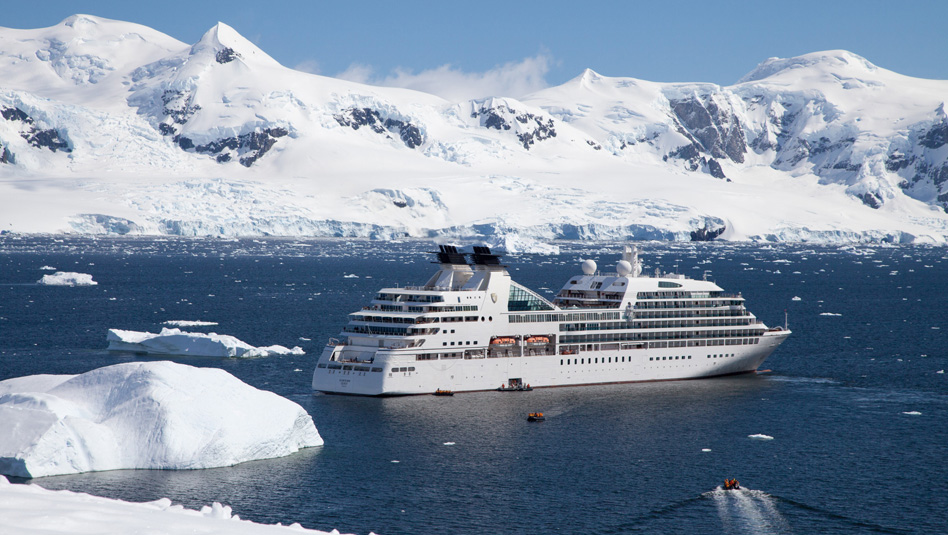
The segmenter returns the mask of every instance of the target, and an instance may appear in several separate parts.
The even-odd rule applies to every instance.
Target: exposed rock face
[[[182,149],[210,155],[215,155],[218,162],[222,163],[230,161],[236,156],[242,166],[249,167],[273,147],[276,142],[277,138],[283,137],[289,134],[287,129],[280,127],[272,127],[234,137],[223,138],[201,145],[195,145],[191,139],[183,136],[177,136],[173,139]]]
[[[708,160],[708,170],[711,175],[716,178],[723,179],[727,178],[724,173],[722,168],[719,162],[713,158]]]
[[[722,226],[714,229],[707,225],[704,227],[690,232],[691,237],[691,241],[711,241],[723,234],[726,229],[726,226]]]
[[[500,130],[509,130],[513,129],[523,147],[528,150],[537,142],[556,137],[556,132],[552,118],[547,118],[526,112],[518,112],[505,104],[485,103],[473,111],[471,117],[475,119],[480,119],[481,126]]]
[[[220,64],[225,64],[234,60],[241,57],[239,53],[235,51],[231,48],[227,47],[217,52],[216,57],[216,61]]]
[[[939,106],[935,111],[935,117],[931,122],[920,124],[909,134],[908,139],[901,143],[893,142],[894,148],[884,157],[884,167],[887,172],[892,173],[901,178],[897,186],[909,196],[928,203],[937,205],[948,213],[948,118],[945,114],[943,106]]]
[[[190,92],[167,90],[162,93],[161,99],[163,103],[163,112],[166,118],[158,126],[160,132],[164,135],[176,135],[180,129],[180,126],[185,124],[195,113],[201,109],[200,105],[192,104],[193,97]]]
[[[699,96],[697,95],[681,99],[668,101],[680,127],[679,132],[686,136],[700,151],[718,159],[727,158],[737,163],[743,163],[747,148],[743,128],[736,114],[728,107],[722,107],[717,100],[721,100],[726,106],[726,100],[717,98],[715,94]]]
[[[34,118],[19,108],[13,107],[0,108],[0,115],[6,120],[14,123],[18,123],[17,128],[21,137],[35,148],[46,148],[53,152],[61,151],[66,152],[71,152],[70,144],[63,139],[59,131],[53,128],[45,129],[40,128]],[[0,144],[0,163],[15,163],[15,156],[8,148]]]
[[[384,116],[377,110],[365,107],[361,108],[352,107],[332,116],[342,126],[357,130],[364,125],[376,133],[384,135],[391,140],[389,133],[395,133],[408,148],[415,148],[423,144],[425,140],[420,128],[408,121]]]

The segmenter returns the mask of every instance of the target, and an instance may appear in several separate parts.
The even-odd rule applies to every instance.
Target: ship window
[[[560,361],[560,365],[563,365],[564,364],[564,360],[562,358]]]
[[[553,306],[547,301],[538,295],[527,289],[515,283],[511,283],[508,304],[508,311],[534,311],[553,310]]]
[[[415,371],[415,368],[413,367],[409,367],[408,366],[407,371],[411,372]]]

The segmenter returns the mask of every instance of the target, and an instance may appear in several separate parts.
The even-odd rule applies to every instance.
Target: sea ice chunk
[[[278,395],[249,386],[220,368],[197,368],[167,361],[120,363],[77,375],[38,375],[0,381],[0,419],[5,430],[0,436],[0,473],[24,478],[118,469],[192,469],[228,466],[251,460],[284,456],[306,447],[322,445],[322,439],[306,411],[297,404]]]
[[[52,274],[45,274],[37,283],[42,285],[61,286],[88,286],[97,285],[98,283],[94,281],[91,274],[87,274],[74,272],[62,272],[58,271]]]
[[[232,336],[213,333],[194,333],[172,328],[164,328],[157,334],[146,332],[111,329],[107,333],[108,351],[128,351],[140,353],[163,355],[223,357],[264,357],[274,355],[304,355],[303,349],[298,346],[291,349],[278,345],[262,347],[254,347]]]
[[[762,434],[751,434],[753,435],[748,435],[748,438],[756,440],[760,440],[765,441],[774,439],[774,437],[768,435]]]

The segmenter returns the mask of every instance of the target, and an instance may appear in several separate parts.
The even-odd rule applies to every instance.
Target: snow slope
[[[765,61],[736,84],[668,83],[606,77],[589,70],[572,80],[518,100],[502,96],[454,103],[417,91],[364,85],[287,69],[222,22],[191,46],[139,25],[78,14],[51,28],[0,31],[0,204],[0,231],[204,235],[286,235],[479,239],[496,242],[566,238],[684,240],[712,236],[734,240],[948,242],[948,121],[944,107],[948,81],[912,79],[881,68],[848,51],[830,51]]]
[[[168,362],[133,362],[104,367],[78,375],[38,375],[0,381],[0,418],[6,431],[0,436],[0,473],[20,477],[33,477],[119,469],[192,469],[228,466],[251,460],[284,456],[304,448],[323,444],[310,416],[298,405],[275,394],[250,387],[221,369],[199,368]]]
[[[289,526],[256,524],[239,518],[230,507],[216,502],[197,511],[186,509],[166,498],[147,503],[133,503],[64,490],[58,491],[48,490],[34,484],[24,485],[11,483],[0,475],[0,532],[22,535],[73,535],[79,533],[103,535],[127,535],[131,534],[174,535],[185,533],[208,535],[252,535],[327,534],[321,531],[305,529],[298,524]]]

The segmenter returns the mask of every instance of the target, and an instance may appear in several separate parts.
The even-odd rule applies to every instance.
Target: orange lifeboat
[[[491,345],[499,347],[508,347],[512,346],[516,344],[516,340],[511,337],[498,337],[491,340]]]
[[[550,341],[548,337],[544,336],[531,336],[526,338],[525,342],[529,345],[547,345]]]

